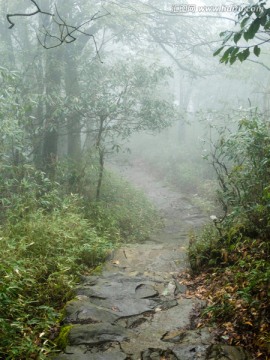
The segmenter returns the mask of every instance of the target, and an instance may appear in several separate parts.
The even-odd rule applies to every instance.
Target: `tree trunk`
[[[99,158],[99,173],[97,187],[96,195],[96,199],[99,200],[100,196],[101,187],[103,178],[104,168],[104,160],[105,150],[102,146],[102,136],[104,129],[104,124],[105,118],[101,116],[99,120],[99,129],[96,142],[96,148],[98,152]]]
[[[75,164],[79,164],[81,157],[81,125],[80,114],[75,110],[71,110],[68,117],[67,122],[68,144],[67,150],[68,152],[68,157],[73,160]],[[71,47],[66,47],[65,60],[65,91],[67,96],[71,103],[76,102],[76,100],[80,95],[80,90],[77,71],[77,62],[76,57],[71,51]]]
[[[15,68],[15,56],[12,41],[12,36],[11,38],[12,33],[10,29],[8,29],[8,27],[6,23],[6,16],[5,16],[8,12],[8,6],[7,2],[3,1],[1,5],[1,11],[3,15],[1,19],[0,28],[0,35],[2,39],[5,44],[5,52],[1,54],[1,65],[9,68],[14,70]]]
[[[62,49],[60,48],[56,51],[52,52],[46,51],[45,55],[46,57],[45,74],[46,84],[45,82],[46,94],[45,126],[43,142],[43,151],[42,155],[43,161],[43,168],[50,178],[54,178],[57,161],[58,138],[59,116],[54,114],[54,112],[59,105],[57,99],[60,93],[61,89],[61,80],[62,68],[61,61]]]
[[[104,168],[104,149],[99,148],[99,173],[97,186],[96,199],[97,200],[101,199],[100,198],[101,187],[103,178]]]

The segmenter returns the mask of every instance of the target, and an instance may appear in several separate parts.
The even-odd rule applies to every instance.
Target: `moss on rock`
[[[56,340],[56,343],[59,348],[63,350],[69,345],[69,334],[71,330],[73,327],[73,325],[66,325],[61,328],[59,335]]]

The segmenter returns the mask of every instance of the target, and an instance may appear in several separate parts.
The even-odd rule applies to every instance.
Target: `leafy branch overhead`
[[[220,61],[221,63],[232,64],[237,60],[241,62],[245,61],[249,56],[253,54],[257,57],[259,57],[261,52],[261,46],[270,41],[269,35],[270,25],[270,8],[266,8],[266,1],[261,0],[252,6],[250,5],[243,8],[238,14],[238,24],[240,29],[236,31],[223,31],[220,35],[223,39],[222,46],[214,52],[214,56],[222,54]],[[241,40],[247,42],[252,41],[251,45],[238,45]]]

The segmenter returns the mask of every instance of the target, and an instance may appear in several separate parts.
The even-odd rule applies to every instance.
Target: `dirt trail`
[[[195,207],[191,205],[186,197],[167,188],[145,170],[142,163],[138,163],[133,166],[118,167],[118,171],[128,180],[136,186],[142,189],[159,210],[164,219],[165,227],[157,233],[152,235],[148,242],[141,244],[130,244],[122,247],[115,252],[111,260],[106,263],[102,275],[86,277],[77,290],[77,297],[67,304],[65,323],[72,326],[68,334],[68,345],[64,354],[58,355],[57,360],[77,359],[82,360],[154,360],[163,359],[178,360],[213,359],[218,360],[227,359],[244,360],[249,358],[242,349],[223,346],[212,345],[214,339],[207,329],[192,329],[190,325],[190,316],[194,307],[200,304],[199,300],[186,298],[185,294],[186,288],[178,283],[175,279],[177,274],[187,267],[186,256],[186,248],[188,244],[188,233],[192,227],[201,226],[206,220]]]

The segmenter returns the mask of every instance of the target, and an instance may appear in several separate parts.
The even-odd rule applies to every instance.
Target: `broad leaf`
[[[213,56],[217,56],[224,48],[224,46],[222,46],[222,47],[216,50],[213,54]]]
[[[237,56],[235,55],[233,56],[231,56],[230,58],[230,62],[231,66],[237,59]]]
[[[253,50],[255,55],[258,57],[260,55],[261,49],[257,46],[259,45],[256,45]]]
[[[232,46],[233,47],[229,47],[224,53],[221,59],[220,58],[220,62],[225,62],[225,64],[227,63],[229,59],[229,55],[233,52],[235,48]]]
[[[234,36],[234,41],[236,45],[237,43],[241,38],[242,36],[242,33],[240,32],[236,33]]]
[[[249,17],[247,17],[243,19],[240,24],[241,29],[243,29],[247,23],[249,19]]]
[[[247,39],[245,38],[246,40],[249,39],[253,39],[260,27],[261,21],[262,20],[258,18],[254,20],[247,31],[244,35],[246,34],[247,38]]]
[[[246,60],[250,54],[250,52],[249,48],[245,49],[243,52],[244,60]]]

